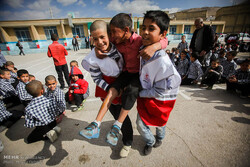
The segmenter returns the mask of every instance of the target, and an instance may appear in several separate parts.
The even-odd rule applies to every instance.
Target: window
[[[57,34],[58,37],[58,35],[57,31],[56,26],[47,26],[49,27],[44,27],[44,29],[47,40],[51,40],[51,34]]]
[[[212,30],[213,28],[214,33],[216,33],[216,30],[217,26],[216,25],[212,25]]]
[[[190,34],[191,26],[192,25],[185,25],[184,28],[184,34]]]
[[[176,25],[170,25],[170,30],[169,34],[176,34]]]
[[[74,27],[72,29],[73,36],[76,37],[78,34],[79,39],[80,38],[86,37],[84,36],[83,25],[74,25]]]
[[[14,29],[17,37],[19,41],[32,41],[31,36],[30,38],[30,34],[28,28],[16,28]]]

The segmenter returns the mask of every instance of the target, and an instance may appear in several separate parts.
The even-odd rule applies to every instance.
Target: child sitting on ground
[[[226,61],[226,56],[225,58],[226,54],[226,50],[224,49],[220,49],[218,56],[219,61],[220,65],[225,59]]]
[[[44,94],[45,97],[54,99],[58,105],[60,109],[59,113],[60,114],[56,116],[56,120],[58,124],[59,123],[62,121],[63,115],[64,117],[66,107],[65,96],[64,92],[57,86],[57,82],[55,76],[51,75],[48,75],[45,79],[45,84],[47,87],[47,89],[45,93]]]
[[[151,153],[153,147],[159,147],[162,143],[163,138],[164,140],[165,134],[166,124],[173,108],[175,103],[181,81],[181,78],[174,66],[171,62],[170,58],[165,54],[164,50],[160,50],[155,52],[154,56],[148,60],[142,59],[141,58],[140,81],[143,89],[139,93],[139,97],[137,100],[137,108],[138,112],[137,121],[137,128],[139,132],[142,136],[146,143],[144,150],[144,154],[147,155]],[[159,41],[165,37],[168,29],[170,20],[168,16],[165,12],[161,11],[147,11],[144,17],[142,28],[142,42],[145,47]],[[150,126],[156,127],[156,135],[155,137],[149,127]]]
[[[193,52],[190,58],[191,62],[191,63],[188,70],[187,74],[183,77],[181,84],[182,85],[186,85],[197,84],[200,80],[203,74],[203,69],[202,71],[201,65],[198,59],[198,55],[199,56],[197,52]]]
[[[11,76],[10,81],[14,88],[16,88],[16,87],[19,82],[17,76],[17,71],[15,67],[14,68],[14,63],[11,61],[7,61],[4,66],[6,70],[7,68],[10,72]]]
[[[211,66],[209,67],[208,68],[204,74],[202,78],[201,85],[202,86],[206,85],[208,86],[207,89],[210,90],[212,89],[214,84],[219,80],[223,72],[223,68],[220,64],[219,66],[219,59],[216,59],[211,61]]]
[[[41,82],[36,80],[32,81],[26,85],[26,89],[28,93],[32,95],[34,97],[25,109],[25,124],[24,124],[27,128],[31,128],[35,127],[35,129],[31,132],[27,138],[27,143],[32,143],[38,141],[43,140],[47,137],[49,138],[51,142],[54,142],[57,138],[58,134],[60,134],[61,128],[57,126],[56,127],[56,122],[55,118],[58,113],[60,112],[58,106],[58,105],[54,99],[49,99],[43,96],[44,90],[43,86]]]
[[[240,63],[240,69],[236,70],[235,73],[229,75],[228,79],[226,83],[227,87],[227,91],[235,90],[239,90],[241,94],[240,97],[243,98],[247,98],[250,92],[250,78],[249,63],[249,59],[248,61],[247,59]]]
[[[231,51],[227,53],[227,59],[221,62],[221,64],[223,68],[223,73],[221,79],[220,83],[221,81],[221,83],[225,83],[227,79],[229,76],[229,74],[233,74],[235,71],[237,67],[237,65],[235,61],[233,59],[236,57],[237,53],[236,51]]]
[[[83,75],[79,68],[78,68],[75,66],[74,65],[71,69],[70,73],[69,75],[71,80],[70,83],[69,91],[66,93],[65,97],[66,101],[73,105],[73,103],[76,105],[71,106],[73,112],[80,110],[83,108],[83,103],[87,100],[85,99],[89,96],[89,92],[88,83],[84,78],[83,80]]]
[[[17,75],[19,80],[19,82],[16,88],[17,93],[20,100],[22,104],[26,107],[30,101],[31,101],[32,97],[26,90],[25,87],[29,82],[29,75],[28,71],[24,69],[21,69],[17,71]]]
[[[188,70],[189,66],[189,62],[187,58],[187,53],[186,51],[182,51],[181,53],[181,57],[176,64],[177,64],[176,67],[177,70],[181,77],[182,78],[185,76]]]

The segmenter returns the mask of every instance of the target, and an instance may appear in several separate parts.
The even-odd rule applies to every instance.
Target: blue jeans
[[[138,115],[137,113],[137,121],[136,119],[137,126],[137,130],[138,130],[140,134],[143,138],[146,143],[146,145],[152,146],[154,145],[156,140],[149,127],[150,126],[148,126],[144,123],[140,117],[139,113]],[[165,133],[166,125],[162,127],[156,127],[156,136],[157,140],[163,140],[164,136],[165,138]]]

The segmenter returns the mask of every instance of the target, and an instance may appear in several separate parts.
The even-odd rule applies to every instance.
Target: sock
[[[117,119],[113,125],[117,125],[121,130],[122,123],[120,123]]]
[[[93,122],[97,123],[98,127],[99,128],[101,124],[101,122],[96,120]]]

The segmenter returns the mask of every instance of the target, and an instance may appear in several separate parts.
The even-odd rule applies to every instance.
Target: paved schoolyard
[[[119,152],[122,146],[121,140],[116,147],[108,145],[105,141],[105,136],[113,122],[112,116],[109,112],[105,117],[101,126],[101,133],[99,139],[87,140],[79,135],[79,131],[95,118],[97,112],[101,104],[100,100],[94,97],[95,86],[89,74],[81,68],[86,79],[90,84],[90,89],[91,95],[87,100],[83,110],[74,113],[69,110],[66,111],[66,116],[61,124],[59,125],[62,129],[62,133],[57,141],[52,144],[48,141],[42,141],[31,144],[25,144],[24,139],[32,129],[28,129],[23,126],[24,122],[23,118],[10,128],[0,133],[0,138],[3,142],[5,149],[0,155],[0,166],[12,167],[33,166],[39,167],[50,166],[75,166],[105,166],[109,167],[126,166],[126,167],[151,166],[163,167],[170,166],[196,167],[197,166],[218,166],[222,167],[235,166],[250,166],[250,98],[246,99],[242,99],[235,94],[231,94],[225,91],[225,85],[215,85],[213,90],[210,91],[196,86],[181,86],[174,110],[172,112],[167,125],[166,136],[161,147],[153,149],[152,153],[147,156],[143,156],[143,152],[144,143],[137,130],[135,121],[137,113],[135,106],[129,114],[132,120],[134,131],[134,141],[131,152],[127,158],[119,158]],[[44,78],[50,74],[56,75],[52,59],[49,59],[45,53],[22,56],[6,56],[6,59],[13,61],[18,69],[25,68],[39,80],[44,84]],[[80,63],[90,50],[81,50],[77,52],[70,51],[67,60],[68,64],[71,60],[76,60]]]

